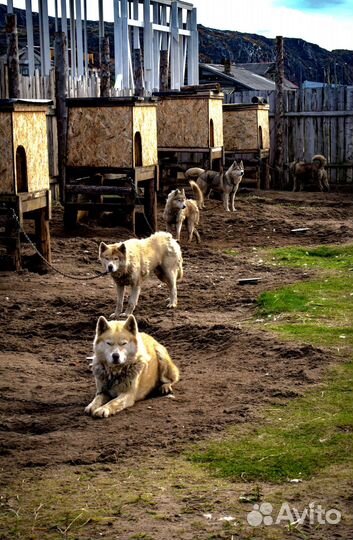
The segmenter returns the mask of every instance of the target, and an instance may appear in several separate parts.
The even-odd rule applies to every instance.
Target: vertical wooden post
[[[198,41],[197,18],[197,11],[195,7],[191,12],[190,22],[190,26],[191,34],[189,41],[188,54],[188,85],[199,85],[199,50]]]
[[[276,99],[275,122],[275,165],[274,169],[275,173],[274,183],[274,187],[278,189],[283,188],[284,182],[284,146],[283,148],[284,141],[284,57],[283,36],[276,36],[276,74],[275,78],[276,88]]]
[[[150,0],[144,0],[144,72],[145,88],[148,92],[152,92],[153,82],[153,32],[151,19],[150,6]]]
[[[181,85],[180,78],[180,68],[179,45],[179,29],[178,6],[178,2],[173,0],[171,6],[171,42],[170,46],[171,50],[171,90],[180,90]]]
[[[19,83],[19,69],[18,46],[17,21],[16,15],[12,14],[8,14],[6,17],[7,48],[8,77],[9,79],[9,98],[20,98]]]
[[[28,73],[30,77],[33,77],[35,72],[34,61],[34,40],[33,29],[32,6],[32,0],[26,0],[26,20],[27,40],[28,62],[28,67],[29,73]]]
[[[103,54],[103,50],[104,46],[103,42],[105,33],[104,24],[103,2],[103,1],[104,0],[98,0],[99,16],[99,66],[101,66],[102,62]]]
[[[71,59],[71,77],[75,78],[76,76],[76,69],[77,65],[76,58],[76,29],[75,31],[76,26],[75,19],[74,0],[69,0],[70,16],[70,37]]]
[[[122,21],[120,9],[120,0],[114,0],[114,47],[115,69],[115,78],[114,85],[115,89],[120,90],[123,88],[123,71],[122,48]]]
[[[129,64],[129,49],[130,51],[129,42],[129,37],[128,14],[128,4],[127,0],[121,0],[121,35],[122,57],[122,90],[129,90],[130,86],[129,79],[130,81]]]
[[[167,32],[163,32],[162,35],[160,57],[160,91],[167,91],[169,86],[169,53],[168,49],[169,39]],[[166,6],[162,5],[161,8],[161,24],[165,26],[167,25],[167,21]]]
[[[84,72],[83,46],[82,18],[81,7],[81,0],[76,0],[76,32],[77,54],[77,73],[78,77],[82,76]]]
[[[35,229],[36,245],[38,250],[47,261],[51,264],[51,250],[50,233],[48,215],[47,208],[39,208],[35,213]],[[45,263],[40,263],[43,265]]]
[[[66,146],[67,107],[65,102],[66,94],[67,63],[66,62],[66,36],[64,32],[59,32],[55,34],[55,95],[56,109],[57,125],[58,147],[58,161],[59,179],[60,201],[64,202],[65,180]]]
[[[135,88],[135,95],[139,96],[143,94],[143,74],[142,55],[140,43],[139,31],[139,27],[133,27],[133,48],[132,57],[133,69],[133,73]],[[134,0],[133,7],[133,18],[138,21],[139,18],[139,5],[138,0]]]
[[[100,93],[101,97],[110,97],[110,51],[109,38],[108,36],[103,39],[104,48],[103,46],[103,52],[101,68],[100,77]]]
[[[160,84],[160,60],[161,38],[161,31],[153,30],[152,40],[153,56],[153,78],[152,89],[158,91]],[[161,24],[160,3],[153,3],[153,23],[157,25]]]
[[[67,17],[67,13],[66,0],[61,0],[61,31],[65,34],[66,38],[66,43],[68,46],[68,32]],[[66,65],[68,65],[68,48],[66,45]]]
[[[158,181],[158,169],[156,166],[155,171],[155,175],[154,179],[151,179],[144,182],[144,212],[147,220],[153,232],[157,231],[157,195],[156,188]]]

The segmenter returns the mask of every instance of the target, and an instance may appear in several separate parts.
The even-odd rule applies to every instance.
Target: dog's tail
[[[196,182],[192,180],[190,180],[189,183],[191,187],[193,190],[194,195],[196,199],[197,205],[199,209],[203,208],[204,204],[204,197],[202,192],[200,188]]]
[[[205,169],[200,168],[196,167],[192,167],[194,168],[190,168],[185,171],[184,175],[187,180],[192,179],[196,179],[202,174],[205,172]]]
[[[312,156],[312,163],[316,165],[319,169],[324,168],[327,163],[327,160],[325,156],[319,154]]]

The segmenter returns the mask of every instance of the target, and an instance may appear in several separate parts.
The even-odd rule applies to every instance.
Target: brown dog
[[[194,232],[198,243],[200,242],[200,236],[196,227],[198,225],[200,215],[199,208],[201,208],[203,204],[203,195],[198,185],[193,181],[189,181],[190,184],[196,197],[196,201],[191,199],[186,198],[185,191],[184,189],[176,189],[170,192],[167,199],[163,215],[166,223],[167,232],[172,232],[172,226],[176,225],[176,239],[180,242],[181,231],[183,223],[185,222],[188,230],[188,241],[191,243]]]
[[[300,161],[292,162],[289,168],[291,174],[293,178],[293,191],[302,191],[305,187],[307,185],[312,183],[316,185],[321,192],[330,190],[327,174],[325,167],[327,162],[326,158],[322,155],[313,155],[311,163]]]

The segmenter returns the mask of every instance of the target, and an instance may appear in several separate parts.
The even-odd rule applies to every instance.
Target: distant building
[[[29,74],[29,68],[28,51],[27,47],[22,47],[24,48],[20,49],[18,54],[19,58],[19,71],[21,75],[28,76]],[[41,68],[41,62],[40,53],[36,50],[34,50],[34,68],[40,72]],[[7,65],[7,56],[5,53],[0,59],[0,64]]]
[[[304,89],[318,88],[322,88],[330,86],[332,88],[336,88],[342,86],[341,84],[332,84],[323,82],[311,81],[306,80],[302,83],[301,87]]]
[[[207,64],[201,63],[199,66],[199,74],[200,84],[213,83],[219,83],[222,87],[223,91],[227,93],[236,91],[251,90],[268,91],[275,90],[275,83],[272,79],[275,63],[234,64],[227,61],[223,64]],[[293,90],[298,87],[289,81],[285,80],[285,88],[289,90]]]

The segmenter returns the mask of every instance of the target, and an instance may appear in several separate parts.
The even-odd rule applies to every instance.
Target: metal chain
[[[22,233],[26,239],[31,245],[39,256],[45,263],[49,267],[57,273],[67,278],[80,281],[82,280],[86,281],[95,279],[99,278],[108,274],[110,272],[104,272],[98,273],[94,276],[84,277],[70,275],[63,272],[58,269],[51,264],[39,251],[37,247],[30,238],[21,226],[20,222],[13,208],[11,208],[13,217],[17,223],[18,228]]]

